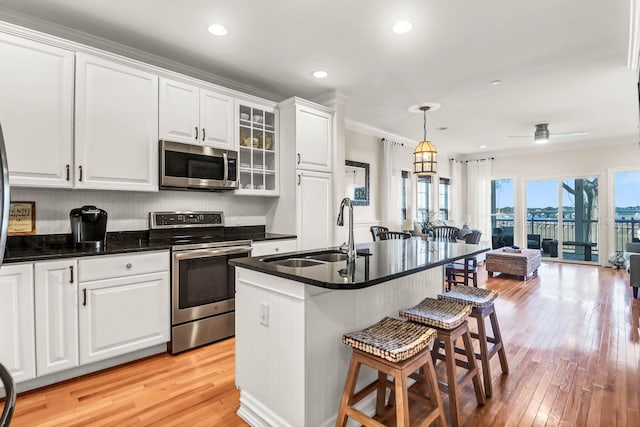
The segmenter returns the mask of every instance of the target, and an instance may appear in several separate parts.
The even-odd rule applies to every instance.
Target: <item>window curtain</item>
[[[462,195],[464,190],[462,175],[462,163],[452,159],[451,162],[451,179],[451,210],[450,219],[456,222],[460,226],[466,223],[467,219],[465,213],[466,209],[463,205],[463,199]]]
[[[470,228],[474,228],[482,231],[482,240],[490,239],[491,235],[491,171],[492,159],[484,159],[466,162],[467,182],[467,209]]]
[[[404,155],[404,151],[400,145],[385,139],[383,142],[383,167],[382,171],[383,175],[381,180],[382,188],[382,196],[381,200],[383,204],[382,211],[382,225],[392,230],[397,231],[401,230],[402,225],[401,210],[401,179],[402,181],[401,173]]]

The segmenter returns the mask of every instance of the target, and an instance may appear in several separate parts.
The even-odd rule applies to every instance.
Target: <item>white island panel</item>
[[[334,426],[351,352],[350,347],[342,344],[341,338],[344,333],[363,328],[387,316],[398,317],[398,311],[416,304],[426,297],[436,297],[443,289],[443,268],[439,266],[361,289],[351,290],[332,290],[242,268],[236,268],[236,382],[241,392],[239,415],[253,426]],[[363,367],[360,386],[373,379],[374,371]],[[373,395],[361,402],[365,412],[374,413]],[[268,308],[268,323],[264,320],[265,303]]]

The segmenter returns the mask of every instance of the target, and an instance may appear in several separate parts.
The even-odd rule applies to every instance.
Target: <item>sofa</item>
[[[640,242],[630,242],[626,244],[624,254],[624,262],[625,268],[629,274],[629,283],[633,290],[634,298],[638,299],[638,289],[640,286]]]

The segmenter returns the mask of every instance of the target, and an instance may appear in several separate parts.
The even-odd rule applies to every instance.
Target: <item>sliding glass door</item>
[[[536,247],[538,240],[543,257],[583,262],[598,263],[598,220],[599,216],[598,205],[598,194],[599,182],[598,178],[574,178],[561,180],[527,181],[527,240],[529,248]]]

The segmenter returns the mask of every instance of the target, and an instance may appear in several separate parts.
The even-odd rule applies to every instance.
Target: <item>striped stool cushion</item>
[[[492,304],[498,296],[497,292],[493,290],[461,285],[459,285],[449,291],[442,294],[438,295],[438,299],[444,300],[461,304],[468,304],[474,307],[486,307]]]
[[[389,317],[386,317],[380,321],[362,330],[345,334],[342,338],[343,343],[364,352],[393,362],[397,362],[408,359],[425,349],[435,339],[436,333],[435,329]]]
[[[454,329],[463,323],[469,315],[472,309],[470,305],[455,303],[437,299],[427,298],[415,306],[401,311],[399,316],[407,318],[412,321],[435,327],[442,329]]]

